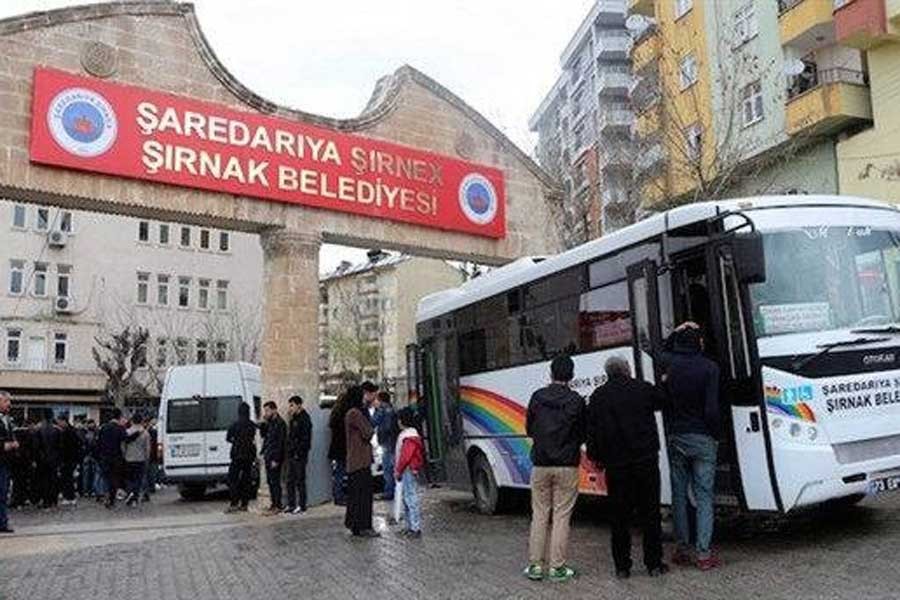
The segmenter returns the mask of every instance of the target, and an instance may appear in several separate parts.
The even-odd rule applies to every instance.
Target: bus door
[[[771,456],[760,382],[753,375],[753,366],[757,361],[750,314],[746,275],[741,265],[748,251],[758,240],[749,235],[738,235],[710,244],[707,248],[707,280],[711,302],[709,336],[717,339],[716,356],[721,372],[720,392],[724,435],[720,443],[719,462],[716,485],[716,495],[728,497],[751,510],[778,510],[777,491],[774,484]]]
[[[632,340],[635,374],[637,378],[652,384],[657,384],[660,367],[657,357],[658,351],[661,347],[660,303],[658,291],[658,271],[656,262],[652,260],[645,260],[628,267],[626,271],[628,284],[629,302],[632,325]],[[661,502],[668,505],[671,501],[671,490],[668,460],[662,414],[658,411],[656,415],[661,447],[660,458]]]

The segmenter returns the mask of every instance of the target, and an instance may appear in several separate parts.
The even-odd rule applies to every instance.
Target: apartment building
[[[541,166],[561,181],[565,189],[564,209],[561,221],[565,246],[571,247],[628,223],[634,219],[633,202],[630,193],[633,155],[631,141],[634,117],[629,98],[632,81],[630,65],[632,38],[625,26],[627,8],[625,0],[597,0],[565,48],[560,59],[562,72],[529,121],[529,128],[539,135],[535,153]]]
[[[369,252],[367,261],[359,264],[343,263],[334,271],[323,276],[320,285],[319,338],[321,387],[323,394],[336,394],[347,375],[382,382],[401,404],[407,399],[407,346],[415,341],[416,309],[419,301],[428,294],[462,285],[463,271],[445,261],[393,254],[374,250]]]
[[[835,33],[832,0],[724,0],[715,3],[696,0],[630,0],[631,27],[640,31],[633,47],[632,62],[636,83],[633,95],[637,112],[637,183],[646,208],[658,208],[694,200],[771,193],[838,193],[837,141],[871,125],[867,67],[859,50],[840,43]]]
[[[141,376],[152,391],[154,378],[170,365],[232,359],[257,360],[261,320],[262,253],[258,236],[186,225],[72,211],[0,200],[0,344],[0,388],[11,390],[22,413],[45,408],[96,417],[104,403],[105,379],[91,354],[98,341],[131,326],[149,329],[146,363]]]

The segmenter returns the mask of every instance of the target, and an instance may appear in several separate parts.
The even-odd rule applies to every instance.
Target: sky
[[[273,101],[310,112],[335,117],[356,116],[365,105],[378,78],[407,63],[429,75],[481,112],[530,155],[535,141],[526,122],[559,75],[559,56],[594,0],[380,0],[333,0],[326,2],[307,0],[195,0],[198,16],[205,34],[224,65],[250,89]],[[0,0],[0,17],[81,4],[89,0]],[[327,271],[344,259],[361,260],[365,253],[327,246],[322,253],[322,268]]]

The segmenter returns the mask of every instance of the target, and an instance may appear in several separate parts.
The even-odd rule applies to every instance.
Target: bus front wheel
[[[500,492],[490,464],[484,454],[478,453],[471,460],[470,473],[476,509],[482,514],[493,515],[498,511]]]

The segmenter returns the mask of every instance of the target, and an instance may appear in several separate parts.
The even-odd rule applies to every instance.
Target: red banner
[[[415,149],[283,119],[239,111],[219,105],[137,87],[80,76],[52,69],[36,68],[34,78],[30,158],[33,162],[296,204],[496,238],[505,237],[505,192],[503,175],[499,170]]]

